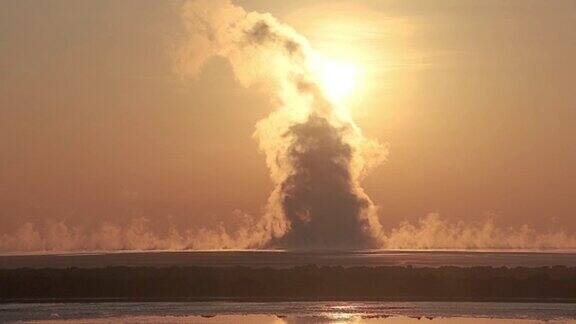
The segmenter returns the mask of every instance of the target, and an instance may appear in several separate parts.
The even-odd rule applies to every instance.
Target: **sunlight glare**
[[[327,98],[333,102],[341,104],[351,96],[357,86],[358,70],[354,65],[348,62],[334,60],[326,58],[319,59],[318,68],[318,75],[322,89]]]

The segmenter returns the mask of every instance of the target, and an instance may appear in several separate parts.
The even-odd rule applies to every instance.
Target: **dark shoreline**
[[[353,267],[308,265],[289,268],[211,267],[119,267],[89,268],[0,269],[0,303],[99,302],[119,302],[126,301],[165,302],[240,301],[244,302],[277,301],[448,301],[576,303],[576,269],[562,266],[533,268],[521,267],[458,267],[448,266],[431,268],[421,267]]]

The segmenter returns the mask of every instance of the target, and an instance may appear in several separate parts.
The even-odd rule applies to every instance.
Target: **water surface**
[[[56,267],[62,268],[73,267],[91,268],[113,266],[237,266],[282,268],[310,264],[322,266],[402,266],[409,265],[417,267],[460,266],[488,266],[499,267],[504,266],[513,267],[520,266],[529,267],[552,266],[558,265],[576,267],[576,252],[572,251],[482,251],[380,250],[342,251],[288,251],[266,250],[242,250],[236,251],[222,250],[220,251],[130,251],[108,252],[32,254],[8,254],[0,255],[0,268],[15,268],[28,267],[33,268]]]
[[[546,303],[470,303],[438,302],[268,302],[264,303],[240,302],[151,303],[81,303],[29,304],[0,304],[0,322],[85,323],[109,323],[113,322],[134,323],[308,323],[316,322],[337,323],[495,323],[576,323],[576,304]]]

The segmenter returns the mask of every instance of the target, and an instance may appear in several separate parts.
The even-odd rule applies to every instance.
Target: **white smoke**
[[[375,206],[360,186],[359,180],[373,166],[383,159],[384,151],[377,143],[366,139],[343,107],[326,99],[314,68],[318,54],[310,46],[305,38],[270,15],[247,11],[224,0],[214,1],[198,1],[187,2],[183,9],[183,16],[188,33],[187,39],[176,55],[178,71],[185,77],[197,76],[206,61],[217,55],[228,60],[237,79],[244,86],[264,86],[277,103],[275,110],[266,118],[257,123],[255,135],[266,158],[275,187],[269,198],[266,212],[259,227],[265,233],[257,235],[268,238],[266,244],[273,247],[310,248],[365,248],[381,246],[382,233]]]

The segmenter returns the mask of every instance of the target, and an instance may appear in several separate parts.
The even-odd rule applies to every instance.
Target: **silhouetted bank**
[[[561,301],[576,302],[576,269],[561,266],[535,268],[451,267],[429,268],[395,267],[334,267],[301,266],[287,269],[232,267],[179,267],[163,268],[141,267],[116,267],[85,269],[74,268],[64,269],[0,269],[0,302],[16,301],[79,300],[108,300],[131,299],[154,300],[212,300],[216,299],[275,300],[356,300],[383,299],[410,300],[493,300],[512,301],[516,300]]]

